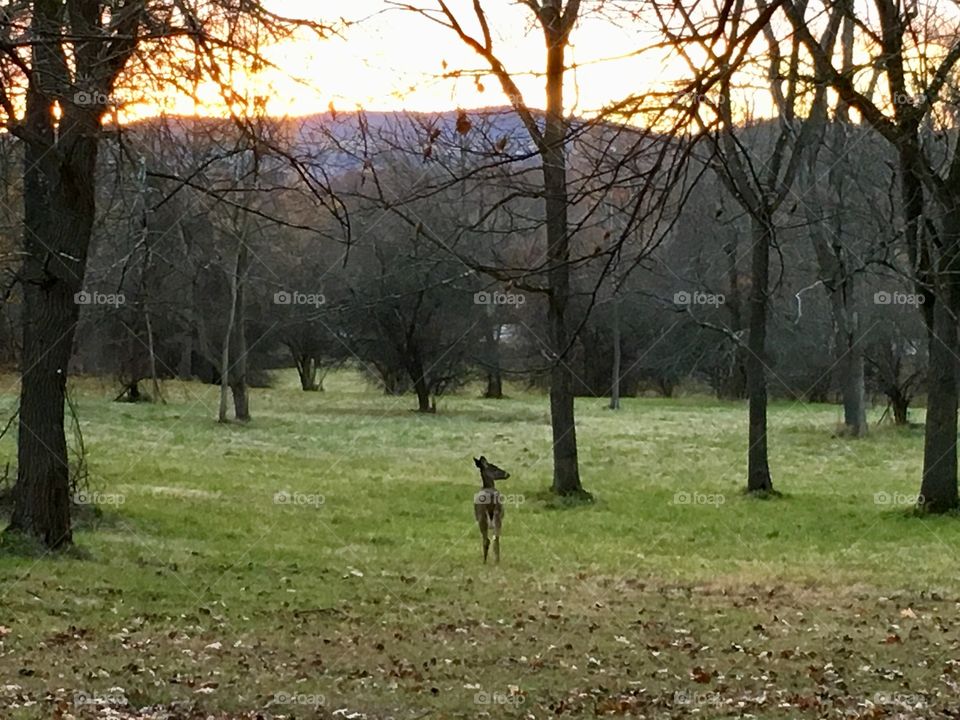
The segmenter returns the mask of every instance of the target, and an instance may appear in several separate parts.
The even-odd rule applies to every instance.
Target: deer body
[[[484,564],[487,562],[489,549],[491,544],[489,534],[492,529],[495,562],[499,563],[500,557],[499,541],[501,532],[504,509],[503,496],[495,489],[495,481],[509,478],[509,473],[487,461],[485,457],[474,458],[476,467],[480,470],[481,480],[483,488],[474,496],[474,513],[482,536]]]

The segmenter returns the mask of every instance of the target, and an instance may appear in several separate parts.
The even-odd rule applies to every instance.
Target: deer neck
[[[481,474],[481,479],[483,488],[488,489],[495,489],[494,479],[488,478]]]

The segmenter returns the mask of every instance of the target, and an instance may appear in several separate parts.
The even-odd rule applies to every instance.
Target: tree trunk
[[[864,362],[862,350],[856,339],[855,335],[847,333],[846,338],[846,347],[838,348],[838,352],[844,352],[841,364],[843,376],[842,395],[844,411],[844,425],[848,433],[856,437],[861,437],[867,434],[866,405]]]
[[[502,375],[500,361],[500,325],[493,322],[486,335],[486,343],[488,347],[487,358],[487,385],[484,397],[490,399],[499,399],[503,398],[502,383]],[[488,306],[490,312],[494,312],[492,306]]]
[[[306,353],[302,353],[295,356],[297,368],[302,390],[306,392],[312,392],[321,390],[317,379],[318,375],[318,368],[315,358]]]
[[[566,316],[570,287],[567,180],[565,151],[566,133],[563,102],[564,58],[567,37],[562,31],[562,20],[558,3],[550,2],[542,5],[541,17],[547,41],[546,117],[542,151],[544,186],[549,293],[548,298],[548,319],[552,356],[550,399],[554,465],[553,491],[563,496],[583,493],[579,474],[573,383],[566,355],[571,345]]]
[[[724,304],[730,315],[730,327],[735,333],[743,330],[744,326],[742,318],[742,302],[737,264],[739,253],[738,235],[734,232],[731,238],[724,246],[727,263],[728,294],[729,300]],[[720,399],[741,400],[747,397],[746,367],[746,354],[741,345],[737,344],[733,351],[729,373],[718,385],[718,395]]]
[[[958,394],[957,383],[957,354],[960,350],[958,346],[957,313],[960,297],[960,281],[956,276],[960,263],[960,208],[948,208],[943,221],[942,255],[937,266],[937,294],[933,316],[934,331],[929,338],[929,366],[923,473],[920,504],[927,512],[940,513],[956,509],[958,504],[957,461]]]
[[[236,420],[246,422],[251,419],[249,405],[248,383],[247,382],[248,352],[245,328],[246,324],[245,299],[246,278],[248,269],[248,251],[245,242],[242,242],[238,254],[238,260],[236,268],[237,281],[236,296],[236,306],[234,328],[236,359],[229,371],[231,389],[234,402],[234,415]]]
[[[890,401],[894,416],[894,421],[896,425],[908,425],[908,419],[909,399],[897,390],[890,396]]]
[[[751,267],[752,285],[750,297],[750,311],[747,361],[746,365],[749,402],[748,493],[769,492],[773,487],[768,464],[767,429],[767,387],[765,375],[769,272],[769,256],[772,228],[767,218],[753,218],[752,223],[753,246]]]
[[[621,337],[620,314],[620,306],[619,299],[614,298],[613,303],[613,351],[612,378],[609,409],[617,410],[620,409],[620,393],[622,356]]]
[[[69,484],[69,465],[63,420],[67,371],[77,314],[70,283],[61,278],[47,289],[28,283],[24,283],[24,309],[22,383],[20,401],[17,484],[14,491],[14,508],[8,530],[25,533],[38,539],[46,546],[55,549],[72,543]],[[42,269],[32,256],[24,264],[32,271],[42,273]],[[32,204],[29,194],[25,192],[25,203]]]
[[[235,264],[230,276],[230,306],[228,314],[227,326],[221,352],[220,375],[220,391],[218,417],[220,423],[228,423],[228,391],[230,383],[230,347],[236,315],[238,288],[238,281]],[[239,262],[240,246],[237,250],[237,265]]]
[[[422,377],[419,377],[414,380],[414,387],[418,401],[418,411],[422,413],[431,413],[435,412],[435,407],[431,406],[429,389],[426,383]]]
[[[100,127],[97,109],[65,105],[58,129],[53,126],[53,102],[36,84],[48,81],[46,66],[57,67],[56,45],[40,45],[34,51],[35,74],[28,87],[24,124],[32,136],[24,143],[24,259],[20,277],[24,296],[18,450],[18,470],[9,532],[28,534],[53,550],[72,544],[69,462],[64,427],[64,409],[67,375],[79,310],[75,297],[82,287],[95,213],[94,175]]]

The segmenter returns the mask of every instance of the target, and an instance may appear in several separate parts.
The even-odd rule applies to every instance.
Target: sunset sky
[[[321,42],[312,35],[273,47],[266,53],[278,67],[265,73],[255,92],[269,96],[268,112],[273,115],[303,115],[327,110],[331,102],[340,110],[351,110],[361,106],[369,110],[436,110],[506,104],[506,99],[493,76],[481,78],[482,92],[473,77],[442,79],[444,60],[449,71],[483,69],[483,60],[463,45],[453,32],[409,11],[389,8],[383,0],[272,0],[271,8],[286,15],[333,22],[342,18],[354,21],[340,36]],[[612,100],[650,87],[661,78],[680,75],[683,66],[660,51],[647,51],[640,57],[626,57],[659,39],[634,22],[620,26],[609,18],[586,15],[574,35],[567,62],[580,66],[571,75],[567,93],[569,110],[586,114]],[[544,65],[543,33],[533,27],[530,9],[506,0],[486,2],[498,53],[513,73],[530,106],[543,106],[543,78],[535,76]],[[199,108],[187,96],[167,98],[165,110],[177,113],[216,113],[217,91],[212,84],[199,93],[208,106]],[[477,29],[470,4],[464,0],[451,0],[451,5],[471,31]],[[434,0],[421,0],[422,7],[436,7]]]

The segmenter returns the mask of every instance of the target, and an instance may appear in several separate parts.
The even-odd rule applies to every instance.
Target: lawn
[[[681,717],[945,717],[960,712],[959,517],[915,518],[908,509],[919,484],[923,430],[876,427],[861,441],[833,435],[841,414],[837,406],[778,403],[771,408],[771,468],[782,497],[761,500],[743,496],[746,408],[701,397],[625,400],[621,412],[608,411],[602,399],[578,399],[581,472],[594,503],[565,505],[550,497],[550,429],[545,396],[514,389],[505,401],[479,400],[475,388],[441,400],[437,416],[412,413],[413,399],[385,397],[348,372],[329,377],[324,393],[302,393],[287,375],[272,389],[252,392],[253,422],[246,426],[215,423],[216,388],[184,383],[167,384],[167,405],[113,403],[113,386],[86,379],[74,384],[93,480],[87,496],[99,512],[82,511],[75,553],[67,557],[31,556],[0,545],[0,716],[4,719],[115,717],[414,718]],[[471,457],[482,454],[512,474],[497,487],[509,496],[500,566],[483,565],[471,499],[480,482]],[[16,401],[9,377],[0,400],[5,415]],[[15,450],[9,435],[0,445],[7,459]]]

